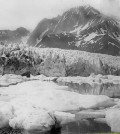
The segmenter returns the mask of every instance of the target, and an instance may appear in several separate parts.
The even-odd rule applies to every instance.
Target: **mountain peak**
[[[20,33],[23,33],[28,34],[29,32],[26,28],[22,27],[20,27],[15,30],[16,31]]]
[[[85,15],[85,14],[90,15],[88,14],[98,15],[101,13],[96,9],[89,5],[81,5],[83,6],[78,6],[70,9],[67,11],[65,12],[71,12],[79,14],[81,14],[81,13]]]
[[[68,49],[74,49],[91,52],[97,53],[101,53],[115,55],[119,55],[120,47],[120,29],[119,24],[116,20],[116,19],[109,17],[101,13],[96,9],[91,6],[87,5],[82,5],[84,6],[80,6],[73,8],[72,8],[63,13],[62,16],[61,16],[43,21],[45,22],[43,24],[42,20],[37,27],[35,29],[31,35],[28,44],[33,45],[37,44],[36,46],[46,47],[50,47]]]

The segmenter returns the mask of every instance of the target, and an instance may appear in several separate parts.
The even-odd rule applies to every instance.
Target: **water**
[[[92,85],[91,85],[88,83],[82,83],[82,84],[66,82],[60,82],[56,84],[61,85],[63,85],[68,86],[70,91],[76,92],[81,94],[85,94],[98,95],[104,95],[108,96],[112,98],[120,98],[120,84],[105,83],[107,84],[102,83],[100,84],[96,83]]]
[[[85,121],[74,123],[70,123],[64,126],[63,127],[61,131],[61,134],[81,134],[86,133],[84,134],[89,133],[107,133],[111,132],[111,131],[110,127],[106,124],[96,123],[91,121],[83,120]]]
[[[9,128],[5,129],[1,129],[0,131],[0,134],[82,134],[86,133],[84,134],[88,133],[90,134],[90,133],[94,134],[92,133],[110,133],[111,131],[110,127],[106,124],[100,123],[95,122],[91,120],[81,120],[83,121],[73,123],[69,123],[63,126],[62,127],[60,131],[58,130],[59,131],[54,131],[50,132],[42,133],[38,131],[27,132],[27,131],[17,130],[7,129]]]

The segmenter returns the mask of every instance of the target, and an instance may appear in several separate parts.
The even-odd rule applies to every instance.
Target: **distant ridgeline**
[[[38,48],[23,46],[18,46],[8,45],[7,47],[1,46],[0,47],[0,74],[7,74],[11,73],[18,74],[22,75],[28,72],[33,75],[42,74],[46,75],[47,76],[58,76],[56,77],[63,76],[88,76],[93,73],[96,74],[102,74],[106,75],[109,74],[116,75],[120,75],[120,57],[110,56],[102,54],[98,54],[86,52],[75,50],[67,50],[51,48]]]
[[[30,36],[27,43],[32,46],[35,46],[45,48],[47,47],[52,48],[71,49],[85,51],[95,53],[99,53],[112,55],[117,56],[115,55],[120,55],[120,28],[119,21],[113,18],[104,15],[92,7],[90,6],[81,6],[79,7],[73,8],[69,10],[62,14],[62,16],[58,16],[54,18],[50,19],[43,19],[37,26]]]
[[[28,30],[22,27],[18,28],[17,29],[12,31],[13,30],[0,30],[0,43],[1,45],[14,44],[20,44],[24,43],[25,39],[27,42],[27,37],[30,33]]]

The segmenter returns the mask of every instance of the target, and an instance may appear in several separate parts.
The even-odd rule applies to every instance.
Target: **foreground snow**
[[[69,122],[73,122],[78,120],[90,118],[94,119],[101,118],[105,119],[106,118],[109,123],[110,127],[114,127],[113,124],[110,119],[109,112],[110,107],[116,106],[120,106],[119,105],[118,101],[114,101],[114,99],[112,99],[106,96],[102,95],[96,96],[98,95],[83,95],[74,92],[68,91],[70,89],[66,86],[60,86],[52,82],[47,82],[39,80],[30,80],[32,81],[28,81],[20,83],[16,85],[12,85],[8,87],[0,87],[0,95],[1,93],[0,100],[0,128],[6,127],[10,126],[15,129],[24,129],[30,131],[34,130],[37,131],[49,131],[54,124],[55,126],[56,120],[61,124],[65,124]],[[117,120],[118,124],[120,123],[118,118],[119,114],[117,113],[118,117],[114,119]],[[113,128],[112,129],[112,131],[119,131],[119,129]],[[92,112],[88,111],[92,109]],[[108,110],[106,113],[106,109]]]

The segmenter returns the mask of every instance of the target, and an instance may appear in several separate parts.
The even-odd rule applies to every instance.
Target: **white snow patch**
[[[66,19],[66,15],[65,14],[62,20],[63,21],[67,20]]]
[[[88,34],[90,35],[86,37],[85,40],[87,42],[96,37],[97,36],[99,36],[95,33],[90,33],[92,34]]]
[[[120,47],[119,47],[115,44],[111,42],[109,42],[107,43],[117,47],[118,48],[120,48]]]
[[[120,36],[118,37],[116,37],[119,42],[120,40]]]
[[[92,11],[88,11],[87,15],[90,15],[88,14]]]
[[[41,34],[40,39],[49,31],[49,28],[48,28]]]
[[[95,43],[94,40],[91,40],[90,42],[91,44]]]
[[[67,33],[65,32],[63,32],[63,35],[67,35]]]
[[[29,34],[28,36],[22,37],[22,43],[25,44],[26,44],[29,37]]]
[[[86,25],[82,27],[82,30],[84,30],[89,27],[89,23],[86,24]]]
[[[77,21],[76,25],[72,26],[75,28],[78,27],[78,23]]]
[[[75,45],[75,46],[79,47],[81,45],[81,41],[77,41]]]
[[[82,28],[82,26],[78,26],[80,27],[76,28],[72,31],[69,32],[72,33],[77,32],[77,35],[79,35]]]
[[[68,42],[68,46],[72,45],[72,44],[76,42],[73,41],[72,42]]]
[[[100,28],[100,29],[103,35],[105,32],[107,31],[102,28]]]
[[[53,30],[53,32],[54,32],[60,22],[61,22],[62,18],[61,16],[61,18],[56,25]]]

